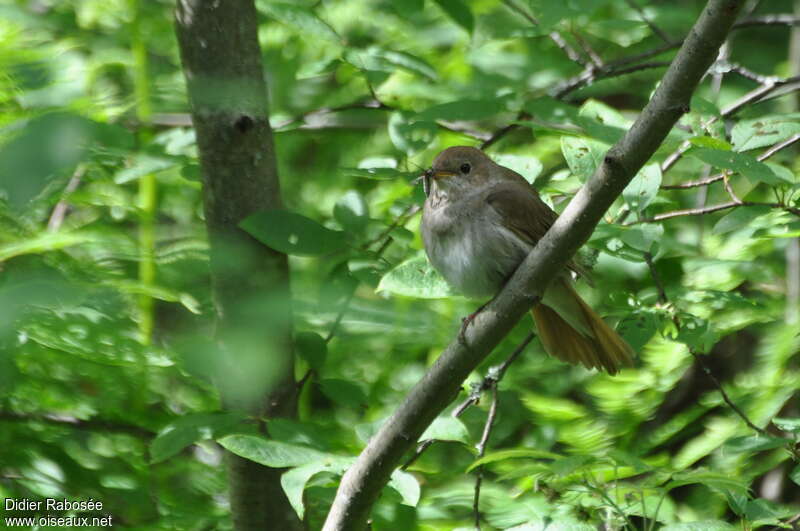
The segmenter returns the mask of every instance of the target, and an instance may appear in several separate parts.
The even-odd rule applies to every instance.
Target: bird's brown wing
[[[503,182],[493,187],[486,197],[486,201],[499,215],[505,227],[513,232],[524,241],[534,246],[547,231],[557,218],[557,214],[541,199],[536,191],[521,177],[522,183],[515,179]],[[587,271],[573,260],[569,261],[567,267],[582,277],[588,280],[589,276]]]

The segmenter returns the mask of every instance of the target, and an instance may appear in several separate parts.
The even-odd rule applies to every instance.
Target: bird
[[[421,234],[427,256],[432,265],[456,291],[470,298],[486,299],[497,294],[524,259],[557,218],[557,214],[541,199],[537,191],[518,173],[493,161],[479,149],[467,146],[453,146],[440,152],[422,178],[426,197],[423,208]],[[633,350],[580,296],[575,289],[570,271],[585,277],[588,272],[572,259],[564,271],[547,287],[540,302],[531,311],[541,344],[546,352],[560,360],[616,374],[621,367],[632,365]]]

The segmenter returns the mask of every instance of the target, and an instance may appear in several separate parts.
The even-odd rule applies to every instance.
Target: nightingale
[[[493,161],[481,151],[473,147],[457,146],[443,150],[434,160],[431,168],[424,172],[423,181],[426,195],[421,226],[422,237],[428,258],[433,266],[455,290],[471,298],[487,298],[496,294],[556,219],[557,215],[539,196],[536,190],[518,173]],[[622,365],[632,365],[632,349],[575,291],[569,269],[584,277],[587,273],[573,260],[545,291],[540,303],[531,310],[541,343],[549,354],[567,362],[604,370],[614,375]]]

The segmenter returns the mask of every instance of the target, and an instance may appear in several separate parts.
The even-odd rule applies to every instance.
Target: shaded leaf
[[[295,348],[298,356],[305,360],[313,370],[320,371],[324,365],[327,355],[327,345],[324,339],[318,334],[314,332],[298,332],[295,337]]]
[[[157,463],[165,460],[175,455],[188,446],[200,440],[211,439],[220,437],[240,426],[245,417],[236,413],[222,412],[220,413],[199,413],[186,415],[170,423],[164,427],[150,444],[151,463]]]
[[[223,447],[235,454],[266,466],[274,468],[297,467],[313,461],[319,461],[330,456],[317,450],[303,446],[270,440],[258,435],[248,435],[236,434],[223,437],[217,440]]]
[[[468,4],[462,0],[434,0],[449,17],[460,26],[470,33],[474,30],[474,18]]]
[[[607,144],[583,137],[563,136],[561,139],[561,149],[571,172],[575,175],[582,181],[588,179],[602,162],[605,155],[609,148]]]
[[[748,179],[751,183],[755,184],[761,182],[772,185],[785,184],[785,182],[781,179],[765,164],[756,160],[756,158],[748,154],[709,148],[695,147],[688,151],[688,154],[700,160],[717,168],[735,171],[740,173]]]
[[[400,494],[403,504],[411,506],[416,506],[419,500],[420,494],[420,487],[418,482],[412,474],[398,469],[393,472],[387,485],[394,489]]]
[[[762,116],[754,119],[742,120],[736,123],[731,131],[731,140],[736,151],[745,151],[776,144],[800,132],[800,113],[789,113],[791,114]]]
[[[428,147],[432,143],[436,136],[437,128],[436,124],[431,121],[424,121],[410,113],[400,112],[396,112],[391,115],[388,125],[388,130],[391,141],[397,149],[406,153],[412,155]]]
[[[293,3],[277,2],[270,0],[260,0],[256,3],[258,8],[272,18],[282,23],[293,27],[298,30],[305,36],[311,35],[321,37],[332,42],[338,43],[340,39],[334,30],[326,23],[315,14],[313,10],[309,7]]]
[[[239,226],[264,244],[280,252],[292,255],[309,256],[315,256],[329,253],[343,248],[346,244],[345,233],[328,229],[311,219],[296,213],[284,210],[271,210],[258,212],[249,216],[242,221]]]

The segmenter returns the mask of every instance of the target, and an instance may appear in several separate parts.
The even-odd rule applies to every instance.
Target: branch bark
[[[233,0],[223,3],[206,0],[178,0],[176,12],[176,28],[198,146],[203,179],[204,209],[210,245],[210,265],[216,315],[216,347],[214,369],[225,408],[243,409],[255,417],[294,416],[296,405],[291,338],[291,319],[287,257],[264,246],[237,227],[240,221],[256,211],[282,208],[272,132],[268,117],[267,93],[257,36],[257,14],[253,0]],[[232,517],[237,530],[273,529],[292,530],[302,528],[280,485],[281,470],[266,467],[232,454],[227,455]]]
[[[422,379],[409,393],[404,402],[371,440],[353,465],[344,475],[324,527],[325,531],[364,529],[370,510],[393,470],[431,422],[456,396],[464,379],[492,350],[541,296],[548,283],[559,273],[572,255],[589,237],[607,209],[654,152],[678,119],[688,108],[692,93],[714,59],[744,2],[740,0],[709,0],[650,101],[626,135],[612,147],[591,179],[583,186],[547,233],[539,242],[495,299],[489,303],[466,330],[463,341],[453,340]]]

